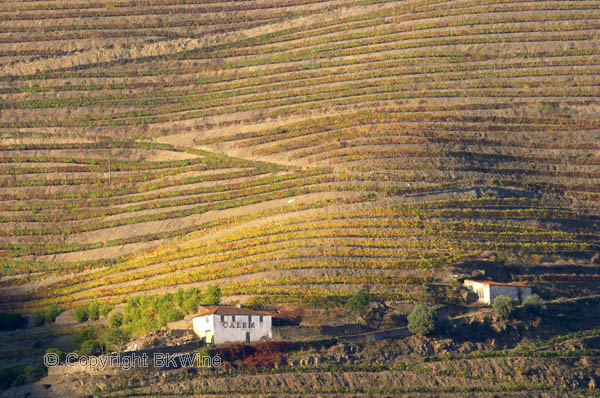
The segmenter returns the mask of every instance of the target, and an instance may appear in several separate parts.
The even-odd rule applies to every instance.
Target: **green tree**
[[[43,364],[39,363],[40,364],[30,365],[25,367],[15,380],[15,385],[19,386],[36,382],[47,374],[47,368]]]
[[[197,312],[198,306],[203,299],[202,294],[197,288],[193,288],[180,292],[183,293],[176,298],[178,302],[180,307],[184,313],[189,314]]]
[[[198,307],[199,303],[199,299],[195,298],[186,298],[182,303],[181,307],[184,313],[187,314],[191,314],[197,312]]]
[[[496,313],[497,314],[504,319],[508,319],[510,316],[514,308],[512,300],[510,297],[502,295],[496,297],[493,303],[493,308]]]
[[[100,316],[100,305],[96,302],[90,302],[88,305],[88,318],[91,320],[98,320]]]
[[[98,333],[95,328],[90,326],[82,329],[74,330],[72,337],[72,344],[75,349],[80,348],[83,343],[88,340],[92,340],[97,339]]]
[[[182,307],[185,296],[185,292],[184,289],[180,288],[174,293],[174,300],[176,304],[180,307]]]
[[[414,308],[412,312],[407,316],[408,323],[408,327],[409,331],[415,334],[423,336],[427,335],[431,333],[435,330],[436,324],[436,320],[435,311],[427,305],[421,304],[417,304]]]
[[[535,315],[539,315],[542,311],[544,307],[543,301],[538,294],[532,294],[524,299],[523,304],[523,306],[526,310],[528,312]]]
[[[173,293],[167,293],[163,295],[157,295],[153,296],[143,295],[132,297],[123,308],[121,322],[122,328],[133,336],[139,336],[151,331],[165,327],[167,323],[178,320],[183,319],[184,314],[195,313],[199,304],[217,304],[220,302],[221,292],[217,285],[210,285],[201,292],[196,288],[187,289],[187,290],[180,289]],[[117,326],[118,320],[116,324],[110,326]]]
[[[75,307],[73,314],[75,318],[79,323],[87,321],[89,317],[87,304],[80,304]]]
[[[117,327],[109,327],[104,330],[102,334],[102,338],[108,350],[114,350],[121,351],[126,343],[129,341],[130,335],[122,329]]]
[[[176,321],[180,320],[184,318],[184,314],[176,308],[170,307],[162,307],[158,315],[160,322],[160,326],[166,326],[167,323]]]
[[[64,311],[56,304],[52,304],[48,306],[44,312],[44,318],[46,323],[56,322],[55,321],[58,315]]]
[[[45,316],[44,312],[40,311],[37,311],[33,313],[31,317],[33,326],[37,327],[43,325],[45,321]]]
[[[368,305],[370,301],[370,295],[367,289],[362,288],[357,291],[350,297],[346,303],[346,308],[350,311],[354,313],[360,314],[365,310]]]
[[[98,340],[96,339],[88,339],[90,340],[85,340],[81,345],[80,349],[76,351],[79,356],[87,356],[100,354],[102,351],[102,347]]]
[[[101,304],[99,307],[99,313],[101,317],[106,317],[108,314],[114,307],[113,305],[105,304]]]
[[[109,326],[115,328],[121,327],[123,323],[123,313],[121,312],[116,312],[112,314],[111,315],[108,320]]]
[[[203,296],[202,303],[205,305],[218,305],[220,302],[222,293],[220,288],[217,285],[213,284],[206,287],[203,291]],[[194,312],[198,309],[196,308],[193,312]]]

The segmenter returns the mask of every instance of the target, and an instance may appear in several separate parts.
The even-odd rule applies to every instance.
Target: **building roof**
[[[471,282],[484,284],[491,285],[505,286],[522,287],[530,287],[532,286],[518,283],[506,283],[491,281],[485,281],[477,280],[465,279],[464,282]]]
[[[271,316],[272,314],[270,312],[245,308],[240,308],[233,306],[220,306],[215,305],[211,306],[204,306],[200,307],[199,313],[195,316],[216,315],[267,315]]]

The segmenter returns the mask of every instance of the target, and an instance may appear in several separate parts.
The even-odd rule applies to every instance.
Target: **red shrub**
[[[289,351],[291,348],[291,344],[286,341],[264,341],[256,344],[255,347],[257,351],[265,353],[267,352],[276,353],[281,353]]]
[[[243,360],[254,353],[256,350],[256,348],[245,344],[239,343],[233,343],[221,347],[217,347],[216,351],[219,356],[223,360],[229,362],[234,362],[239,360]]]
[[[242,362],[243,366],[249,369],[266,368],[271,368],[277,364],[280,364],[282,361],[281,355],[279,353],[267,351],[264,352],[258,351],[252,355],[248,357]]]
[[[281,353],[291,350],[291,344],[284,341],[267,341],[260,342],[253,346],[240,343],[234,343],[216,348],[216,353],[225,361],[236,365],[236,366],[250,369],[265,368],[270,368],[281,363],[282,359]]]

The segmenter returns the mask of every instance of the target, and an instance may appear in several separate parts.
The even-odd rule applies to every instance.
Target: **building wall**
[[[208,315],[204,316],[194,317],[192,321],[194,331],[199,337],[204,338],[206,337],[206,331],[214,332],[214,322],[213,315]]]
[[[482,299],[480,295],[480,300],[478,301],[482,301],[487,304],[491,304],[492,303],[491,298],[490,285],[484,284],[482,284],[483,297]]]
[[[490,285],[490,297],[488,303],[493,303],[496,297],[503,295],[515,300],[522,302],[526,297],[531,295],[531,288],[529,287],[508,286]]]
[[[213,332],[212,343],[217,344],[222,344],[234,342],[246,342],[248,333],[251,342],[258,341],[262,338],[272,338],[272,318],[268,315],[234,315],[214,315],[202,316],[193,318],[193,327],[196,334],[202,338],[206,338],[206,331]]]
[[[246,341],[247,333],[249,333],[250,341],[257,341],[264,337],[272,338],[272,321],[271,316],[263,315],[264,316],[254,315],[226,315],[222,316],[213,314],[215,327],[215,331],[214,344],[222,344],[232,342],[242,342]]]
[[[489,304],[489,296],[490,294],[489,289],[489,285],[476,282],[466,281],[465,282],[465,286],[477,294],[479,303],[480,302],[487,303]]]
[[[465,285],[467,287],[478,295],[478,301],[487,304],[493,304],[496,297],[503,295],[522,302],[526,297],[530,296],[532,292],[530,287],[509,286],[501,285],[493,285],[469,281],[465,281]]]
[[[532,288],[530,287],[523,287],[525,288],[520,288],[521,296],[521,301],[522,303],[524,299],[532,295]]]

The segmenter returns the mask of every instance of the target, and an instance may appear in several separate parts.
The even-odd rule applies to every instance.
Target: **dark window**
[[[261,322],[263,322],[263,315],[260,315],[259,320]]]
[[[248,323],[251,323],[252,319],[252,317],[250,314],[248,317]]]
[[[232,318],[232,322],[235,322],[235,315],[233,315]]]
[[[225,320],[225,319],[224,315],[221,315],[221,322],[224,322]]]

